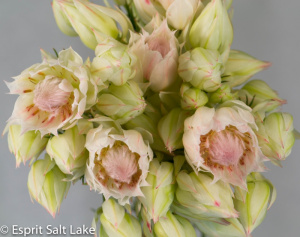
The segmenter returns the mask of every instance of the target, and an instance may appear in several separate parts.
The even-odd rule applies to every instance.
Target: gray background
[[[300,114],[299,110],[300,96],[300,80],[298,76],[299,70],[300,34],[299,30],[300,16],[299,12],[300,2],[293,0],[235,0],[234,5],[234,17],[233,22],[235,33],[233,48],[242,50],[260,59],[272,62],[273,66],[269,69],[259,74],[256,78],[266,80],[274,89],[278,91],[281,97],[288,100],[288,104],[283,107],[283,111],[294,114],[294,126],[300,131]],[[61,33],[55,24],[49,0],[1,0],[0,7],[0,97],[1,113],[0,130],[4,129],[6,120],[10,117],[16,97],[7,94],[8,90],[3,81],[19,74],[23,70],[31,65],[40,61],[39,48],[51,51],[54,46],[58,51],[71,45],[84,59],[88,56],[93,56],[93,52],[83,46],[78,38],[70,38]],[[72,226],[90,225],[93,215],[90,209],[99,207],[101,202],[100,195],[89,191],[89,187],[78,184],[72,186],[68,195],[61,208],[59,215],[54,219],[37,203],[31,204],[27,188],[28,165],[16,169],[13,155],[9,153],[7,145],[6,135],[0,140],[1,150],[0,181],[0,226],[5,224],[9,226],[16,224],[25,227],[33,227],[37,225],[50,225],[57,226],[61,224],[65,226],[74,225]],[[270,169],[265,175],[271,180],[278,190],[278,197],[274,205],[269,211],[263,224],[252,233],[256,237],[271,236],[277,237],[286,236],[299,236],[300,214],[300,171],[299,173],[300,163],[298,156],[300,152],[299,142],[297,141],[293,151],[281,168],[268,165]]]

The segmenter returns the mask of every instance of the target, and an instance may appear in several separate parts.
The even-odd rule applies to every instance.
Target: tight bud
[[[188,82],[195,87],[208,92],[212,92],[216,90],[220,87],[221,82],[222,66],[223,66],[221,58],[219,52],[215,50],[206,49],[198,47],[181,55],[179,58],[179,63],[178,72],[183,81]]]
[[[263,105],[263,111],[268,112],[269,112],[275,109],[285,103],[286,103],[286,101],[280,98],[275,91],[270,88],[267,83],[261,80],[252,80],[243,86],[243,88],[238,92],[239,94],[239,98],[249,106],[253,108],[257,107],[258,108],[262,103]]]
[[[92,76],[95,82],[98,86],[102,86],[104,82],[109,81],[115,85],[120,86],[126,83],[128,79],[134,78],[135,72],[133,66],[137,60],[133,55],[128,52],[126,45],[122,44],[117,41],[113,39],[106,38],[101,40],[96,48],[95,52],[96,56],[93,60],[91,67]]]
[[[198,175],[193,172],[189,174],[181,170],[177,177],[178,188],[176,191],[176,199],[179,205],[189,212],[192,216],[195,215],[199,218],[207,219],[212,218],[231,218],[236,217],[239,215],[234,208],[233,203],[232,196],[232,192],[229,184],[219,181],[213,184],[213,178],[205,174],[199,172]]]
[[[24,164],[29,160],[33,159],[38,158],[41,153],[44,149],[47,143],[48,139],[46,138],[41,138],[41,135],[39,131],[29,131],[23,134],[21,132],[21,125],[12,125],[8,127],[8,144],[10,152],[14,154],[16,159],[16,166],[19,167],[20,163],[23,162]]]
[[[44,160],[37,160],[31,167],[28,178],[28,188],[31,199],[35,199],[38,203],[39,202],[54,218],[57,211],[59,211],[60,206],[68,191],[71,183],[63,181],[66,177],[55,164],[55,162],[51,160],[47,153]]]
[[[193,48],[200,47],[213,50],[218,50],[221,55],[224,62],[226,62],[230,48],[233,38],[233,32],[232,25],[229,18],[226,7],[222,0],[214,0],[207,4],[199,16],[194,22],[190,31],[190,42]]]
[[[161,218],[154,226],[154,231],[157,237],[196,237],[196,233],[194,228],[190,222],[184,218],[176,215],[174,215],[169,211],[166,216],[165,218]]]
[[[117,86],[113,84],[108,87],[108,89],[101,91],[98,97],[98,102],[96,106],[99,111],[115,120],[119,123],[122,124],[139,115],[142,114],[146,106],[142,91],[137,83],[133,81],[128,81],[127,83],[121,86]]]
[[[122,13],[114,9],[98,5],[85,0],[53,0],[53,6],[54,16],[59,27],[63,32],[69,35],[76,35],[75,32],[79,35],[84,44],[91,49],[95,49],[97,42],[94,32],[99,32],[109,36],[113,38],[118,38],[120,33],[118,28],[117,23],[119,23],[122,29],[122,38],[126,39],[128,31],[132,27],[127,17]],[[72,31],[71,26],[73,29]]]
[[[170,162],[165,162],[159,163],[158,159],[154,159],[150,164],[149,172],[146,180],[150,186],[146,186],[141,188],[141,189],[145,197],[139,197],[139,199],[143,205],[143,209],[148,217],[147,219],[152,219],[156,223],[161,217],[165,216],[169,209],[173,201],[175,188],[173,183],[174,179],[173,170],[173,166]]]
[[[103,227],[102,232],[105,232],[104,236],[115,237],[129,236],[132,237],[142,237],[142,233],[140,223],[131,215],[125,212],[125,208],[120,205],[115,201],[113,199],[109,199],[102,204],[103,212],[100,218],[101,224]],[[101,237],[103,236],[102,234]]]
[[[197,88],[193,87],[188,83],[183,83],[180,90],[181,98],[181,107],[186,110],[195,110],[200,107],[205,105],[208,101],[208,99],[207,94],[203,91]]]
[[[249,237],[245,232],[243,225],[238,221],[240,220],[233,218],[229,218],[231,219],[225,219],[225,222],[223,223],[202,220],[200,221],[193,222],[200,231],[206,236],[213,237],[217,236],[228,237]]]
[[[89,155],[88,151],[85,148],[85,135],[79,133],[78,127],[74,126],[73,128],[67,130],[62,134],[52,137],[48,142],[46,150],[50,157],[54,159],[57,165],[63,173],[68,174],[72,180],[76,179],[80,177],[84,174],[85,170],[85,165]]]
[[[263,123],[257,123],[259,129],[256,133],[258,138],[259,145],[264,155],[271,159],[274,163],[280,164],[280,161],[285,160],[289,155],[294,144],[295,140],[293,129],[294,131],[293,124],[293,118],[291,114],[276,112],[278,113],[273,113],[269,115],[264,119]]]
[[[131,129],[139,131],[144,137],[145,133],[151,136],[151,139],[149,139],[149,143],[150,143],[152,149],[166,153],[168,152],[162,139],[159,134],[157,126],[159,121],[161,117],[161,115],[157,108],[153,106],[147,101],[146,100],[147,105],[144,111],[144,113],[130,120],[125,124],[123,126],[127,129]]]
[[[239,213],[239,220],[248,234],[247,236],[250,236],[250,234],[254,229],[260,225],[265,217],[267,211],[274,202],[276,198],[276,190],[270,181],[266,179],[259,173],[251,173],[247,178],[247,184],[248,192],[243,190],[246,194],[245,202],[238,199],[234,199],[234,204],[236,209]]]
[[[192,114],[188,111],[182,110],[180,108],[176,108],[176,109],[171,110],[168,114],[161,119],[158,124],[158,130],[161,137],[162,138],[167,149],[170,153],[175,150],[178,149],[183,148],[182,138],[184,130],[184,120]]]
[[[223,103],[230,100],[236,100],[238,96],[237,97],[237,93],[233,93],[228,85],[222,84],[220,88],[216,91],[210,94],[209,101],[209,102],[214,104]]]
[[[229,56],[229,57],[224,67],[226,69],[225,70],[222,76],[222,81],[227,84],[231,87],[235,87],[240,85],[247,81],[249,79],[255,74],[269,67],[271,63],[267,62],[261,61],[243,52],[235,50],[231,50]]]

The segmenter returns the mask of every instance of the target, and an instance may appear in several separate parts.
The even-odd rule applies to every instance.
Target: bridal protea
[[[157,27],[150,35],[148,32],[144,31],[142,35],[132,35],[130,45],[129,51],[136,56],[140,64],[138,66],[137,70],[137,74],[135,78],[137,81],[148,82],[150,87],[153,91],[159,91],[164,90],[174,84],[177,78],[178,45],[178,42],[173,32],[170,30],[166,21],[163,21],[159,27]]]
[[[121,128],[116,129],[110,125],[106,126],[104,121],[99,127],[89,131],[86,138],[86,147],[89,151],[89,159],[85,175],[88,185],[93,189],[103,194],[107,200],[111,196],[119,200],[120,205],[121,204],[129,203],[129,197],[144,196],[140,188],[147,185],[146,179],[149,167],[149,164],[153,156],[152,151],[148,145],[146,145],[140,133],[134,130],[121,130]]]
[[[196,172],[202,170],[211,172],[214,176],[214,181],[221,180],[246,189],[246,177],[250,172],[259,171],[263,171],[264,168],[263,163],[264,157],[258,145],[257,138],[252,129],[256,127],[254,119],[251,113],[251,109],[242,102],[238,101],[233,101],[222,104],[224,105],[216,109],[214,108],[202,107],[197,110],[194,115],[185,120],[185,129],[183,137],[183,142],[187,160]]]
[[[51,133],[57,135],[57,130],[73,124],[76,120],[80,118],[87,106],[91,106],[95,102],[96,96],[96,90],[89,80],[89,73],[83,63],[82,58],[70,48],[60,52],[57,58],[52,57],[48,54],[42,51],[42,55],[44,59],[42,63],[34,65],[22,72],[19,76],[15,77],[13,82],[7,83],[11,94],[20,94],[15,104],[13,113],[9,120],[9,124],[18,124],[22,126],[22,133],[31,130],[40,130],[42,137],[44,134]]]

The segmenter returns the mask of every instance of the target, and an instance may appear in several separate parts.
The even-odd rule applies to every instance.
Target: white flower
[[[135,55],[140,63],[135,80],[142,81],[144,79],[150,83],[150,88],[154,91],[159,91],[163,90],[167,88],[173,84],[177,78],[178,45],[178,42],[173,32],[169,29],[166,21],[163,21],[161,25],[150,34],[144,31],[142,35],[132,35],[130,45],[129,51]]]
[[[22,72],[19,76],[15,77],[15,82],[7,83],[11,94],[18,94],[20,95],[16,102],[13,113],[9,120],[9,124],[18,124],[22,126],[22,132],[33,130],[39,130],[42,136],[48,133],[57,134],[57,130],[64,127],[73,125],[81,116],[86,108],[94,104],[96,100],[96,87],[89,80],[89,73],[81,58],[76,52],[70,48],[60,52],[57,59],[42,51],[44,59],[42,63],[36,64]]]
[[[246,189],[246,176],[251,172],[263,170],[263,163],[264,157],[258,145],[257,138],[251,127],[256,128],[254,118],[251,113],[251,109],[242,102],[238,101],[231,101],[216,109],[206,107],[202,107],[197,110],[194,115],[185,120],[185,131],[183,137],[183,142],[187,160],[196,172],[202,170],[211,172],[214,176],[214,182],[220,179],[226,182],[242,187]]]
[[[153,157],[152,151],[148,145],[146,145],[140,133],[134,130],[121,130],[108,126],[103,123],[97,128],[90,130],[88,134],[87,134],[86,147],[89,151],[89,160],[85,175],[88,185],[93,189],[103,194],[107,200],[111,196],[119,200],[120,204],[128,203],[130,197],[143,196],[140,187],[148,185],[145,180],[149,169],[149,164]]]

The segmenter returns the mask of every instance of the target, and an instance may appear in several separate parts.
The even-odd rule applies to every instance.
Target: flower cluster
[[[241,51],[232,50],[233,31],[228,11],[232,1],[218,0],[116,0],[117,8],[101,6],[85,0],[53,0],[52,7],[57,24],[61,31],[70,36],[79,36],[84,44],[95,51],[95,58],[85,61],[71,48],[63,50],[54,56],[42,49],[42,62],[31,66],[7,84],[11,93],[19,95],[7,124],[9,150],[16,156],[16,165],[30,161],[31,168],[28,179],[28,187],[31,197],[45,207],[54,217],[72,183],[80,179],[106,199],[94,215],[93,227],[101,221],[100,236],[190,237],[196,235],[195,226],[206,236],[248,236],[263,220],[268,209],[275,201],[276,191],[271,183],[259,173],[266,170],[264,163],[268,161],[280,166],[290,153],[295,140],[292,115],[278,111],[285,102],[262,80],[248,80],[256,73],[268,67],[270,63],[259,60]],[[45,151],[45,158],[38,158]]]

